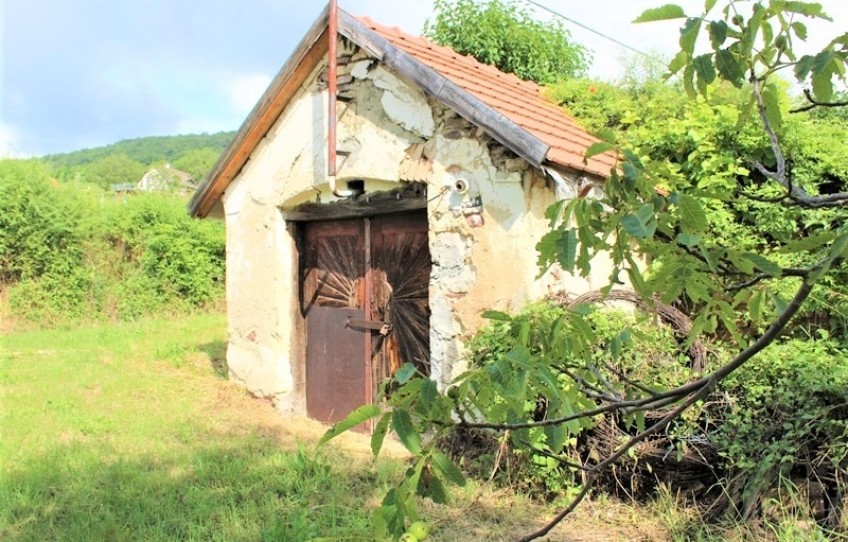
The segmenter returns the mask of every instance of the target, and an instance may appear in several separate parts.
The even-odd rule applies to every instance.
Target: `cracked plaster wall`
[[[481,325],[480,312],[490,308],[513,310],[554,290],[580,293],[592,285],[553,270],[537,281],[535,244],[548,228],[543,212],[555,199],[555,191],[540,173],[474,126],[415,90],[361,52],[349,50],[340,69],[340,95],[346,99],[338,104],[339,180],[342,189],[345,179],[365,179],[367,191],[389,189],[401,180],[425,181],[428,187],[429,244],[433,263],[430,288],[432,377],[444,387],[461,367],[462,342]],[[305,413],[304,360],[299,336],[304,332],[297,311],[297,255],[294,241],[280,209],[306,201],[333,201],[326,183],[326,92],[322,83],[324,65],[318,66],[257,148],[223,197],[227,229],[227,291],[229,338],[228,361],[231,376],[256,394],[273,399],[279,409],[292,413]],[[482,202],[482,226],[462,211],[479,197]],[[460,177],[470,183],[466,194],[455,193],[448,186]]]

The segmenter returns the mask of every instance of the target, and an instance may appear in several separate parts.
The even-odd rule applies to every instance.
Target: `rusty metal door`
[[[334,422],[342,419],[354,408],[374,400],[377,385],[405,363],[411,362],[429,375],[429,313],[428,294],[431,262],[428,245],[426,213],[416,212],[380,217],[305,224],[301,301],[307,329],[306,394],[308,416],[321,421]]]

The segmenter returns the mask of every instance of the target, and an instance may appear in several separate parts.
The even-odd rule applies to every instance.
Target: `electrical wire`
[[[571,23],[597,35],[614,43],[629,50],[646,57],[652,57],[649,54],[635,48],[614,38],[566,16],[548,7],[533,0],[522,0],[526,3],[535,6],[553,15]]]

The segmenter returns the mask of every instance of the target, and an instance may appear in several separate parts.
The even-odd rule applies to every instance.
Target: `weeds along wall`
[[[94,185],[73,182],[61,183],[52,178],[46,166],[35,160],[2,160],[0,164],[0,288],[8,298],[7,314],[13,319],[49,324],[85,319],[129,320],[154,312],[179,312],[216,303],[223,295],[225,242],[223,224],[215,221],[195,221],[186,216],[184,199],[170,194],[138,194],[119,197]]]

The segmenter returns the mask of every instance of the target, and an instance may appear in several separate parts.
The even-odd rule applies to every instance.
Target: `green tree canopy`
[[[508,1],[495,0],[485,3],[479,3],[472,0],[435,0],[434,5],[436,15],[433,20],[428,20],[425,26],[425,34],[436,42],[450,47],[460,53],[472,56],[478,60],[524,79],[544,84],[564,78],[584,75],[588,67],[589,53],[584,47],[574,42],[568,32],[559,21],[541,22],[533,18],[529,12]]]
[[[113,184],[135,183],[144,175],[146,168],[143,164],[130,158],[124,154],[115,154],[99,159],[85,166],[79,170],[83,181],[108,189]]]

